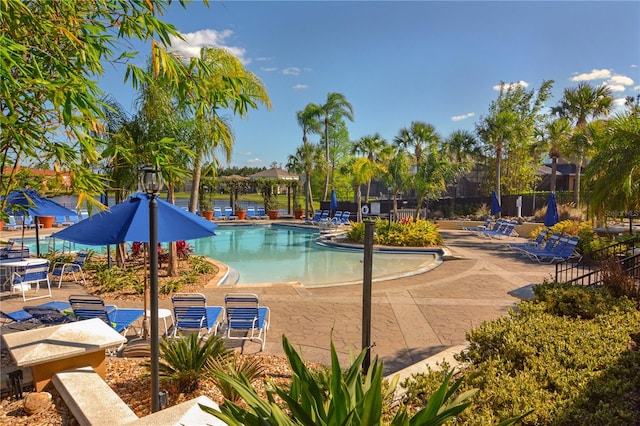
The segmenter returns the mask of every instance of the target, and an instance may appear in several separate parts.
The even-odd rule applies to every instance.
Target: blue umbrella
[[[128,200],[70,226],[52,235],[58,238],[86,245],[107,245],[128,242],[149,242],[149,201],[145,193],[138,193],[131,196]],[[215,235],[214,230],[217,224],[173,205],[158,198],[158,242],[170,242],[195,239]]]
[[[38,216],[72,216],[77,214],[77,213],[47,198],[40,195],[37,191],[30,189],[15,190],[7,195],[5,211],[16,216],[22,216],[23,226],[23,244],[24,242],[24,216],[27,215],[35,217],[34,221],[36,234],[36,254],[40,256],[39,237],[39,233]]]
[[[495,191],[493,191],[491,197],[491,208],[490,213],[493,217],[494,216],[501,212],[501,208],[500,203],[497,197],[497,195]]]
[[[337,196],[334,189],[331,190],[330,207],[330,211],[332,212],[336,210],[338,206],[338,203]]]
[[[554,225],[559,222],[559,216],[557,207],[557,203],[555,193],[551,192],[549,195],[547,206],[547,210],[545,215],[544,222],[545,226],[550,227]]]

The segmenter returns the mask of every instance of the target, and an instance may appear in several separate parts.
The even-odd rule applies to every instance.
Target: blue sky
[[[607,84],[618,100],[640,93],[640,2],[582,1],[491,2],[477,1],[370,2],[246,1],[220,2],[212,0],[208,9],[196,1],[184,10],[176,3],[163,17],[183,34],[187,42],[175,42],[174,50],[195,55],[205,45],[228,48],[263,81],[273,104],[272,112],[262,108],[251,111],[246,119],[233,118],[232,125],[236,139],[231,165],[267,167],[273,162],[286,164],[287,158],[302,142],[302,133],[296,121],[296,113],[310,103],[324,104],[328,92],[341,92],[354,107],[354,122],[347,122],[351,141],[377,132],[390,142],[400,129],[415,120],[433,124],[443,137],[458,129],[471,130],[497,96],[500,82],[525,84],[529,89],[538,88],[543,80],[554,80],[553,96],[547,104],[554,107],[561,99],[563,90],[585,81],[594,85]],[[110,69],[100,81],[100,87],[115,97],[125,108],[132,109],[132,89],[122,84],[124,69]],[[139,62],[144,63],[149,50],[142,47]]]

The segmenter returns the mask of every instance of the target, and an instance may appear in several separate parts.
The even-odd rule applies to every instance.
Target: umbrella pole
[[[22,228],[21,247],[21,251],[20,256],[21,260],[24,260],[24,254],[23,256],[24,251],[24,247],[25,229],[25,217],[23,214],[22,219]]]
[[[35,226],[36,240],[36,251],[37,257],[40,257],[39,235],[39,225],[38,216],[35,216],[34,219]]]

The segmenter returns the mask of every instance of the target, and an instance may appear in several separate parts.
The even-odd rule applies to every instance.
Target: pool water
[[[285,282],[300,282],[306,287],[319,287],[362,282],[363,272],[363,251],[325,247],[315,243],[319,236],[318,230],[314,230],[276,225],[240,225],[224,226],[216,228],[216,236],[189,241],[195,254],[208,256],[224,263],[237,271],[239,275],[237,284],[247,284]],[[373,252],[372,279],[377,281],[424,272],[438,265],[441,260],[437,254],[425,252],[421,253]],[[102,252],[106,251],[104,247],[71,244],[71,250],[79,250],[88,249]],[[35,239],[25,239],[25,245],[29,246],[31,253],[35,252]],[[48,239],[40,242],[41,252],[48,252],[49,243]],[[55,243],[56,250],[62,251],[63,241],[57,239]]]
[[[300,282],[306,287],[315,287],[362,282],[363,270],[363,250],[348,250],[324,247],[315,243],[319,235],[318,231],[284,226],[221,226],[216,229],[216,237],[190,241],[196,254],[204,254],[221,261],[239,271],[239,284],[275,282]],[[431,269],[436,266],[439,257],[432,253],[408,254],[374,252],[372,276],[374,280],[386,279],[406,274],[411,271]]]

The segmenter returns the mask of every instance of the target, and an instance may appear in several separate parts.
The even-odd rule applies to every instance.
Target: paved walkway
[[[462,230],[442,230],[445,245],[450,254],[442,265],[424,274],[373,284],[371,341],[375,344],[371,354],[384,360],[386,373],[398,371],[453,346],[466,344],[465,335],[471,328],[503,315],[519,301],[511,292],[551,277],[555,270],[552,265],[540,265],[512,254],[503,248],[505,240],[482,239]],[[282,355],[281,335],[286,335],[307,361],[329,364],[330,341],[332,337],[342,363],[347,364],[350,351],[357,353],[361,344],[362,285],[322,288],[309,288],[281,285],[243,286],[208,288],[202,290],[210,305],[223,304],[224,295],[230,292],[252,292],[258,294],[262,304],[271,308],[271,325],[265,349],[266,354]],[[66,300],[69,294],[78,293],[80,287],[65,282],[62,289],[53,288],[53,299]],[[0,310],[9,311],[21,308],[25,304],[16,296],[0,300]],[[250,353],[259,351],[259,344],[250,342],[245,344],[244,351]],[[108,301],[122,307],[135,307],[136,302]],[[170,308],[170,300],[160,300],[160,308]]]

